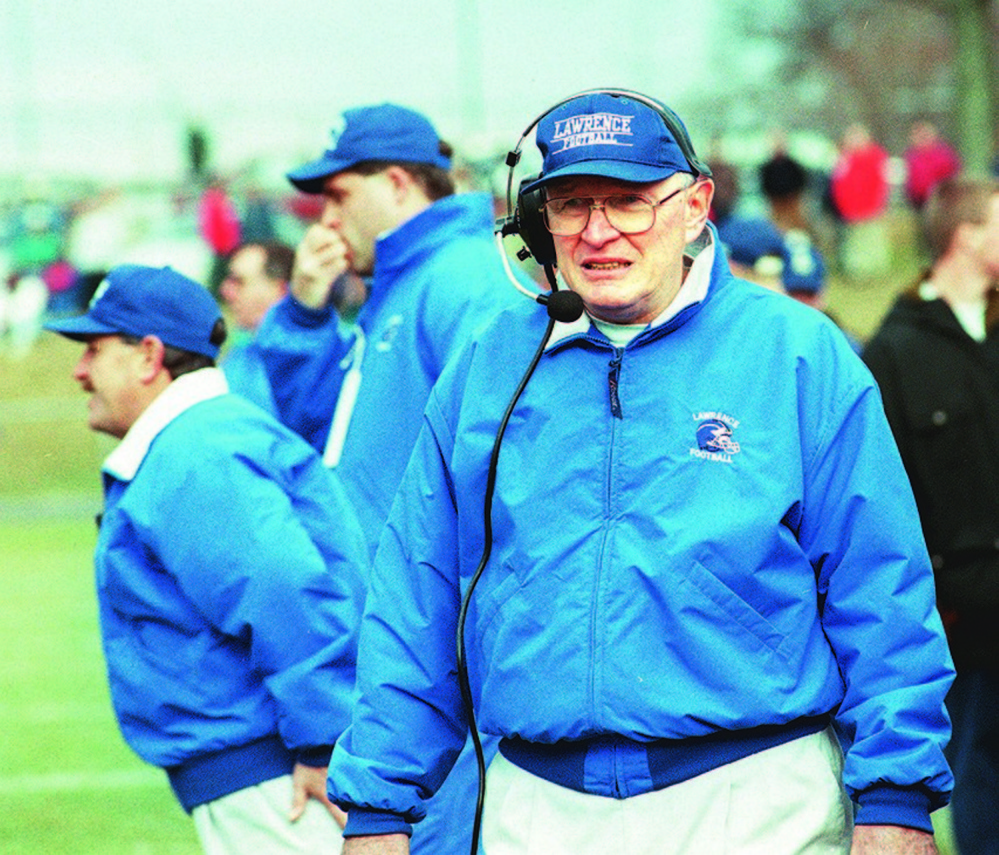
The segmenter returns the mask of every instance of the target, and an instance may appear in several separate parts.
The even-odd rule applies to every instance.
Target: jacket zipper
[[[623,348],[615,348],[614,356],[610,362],[608,375],[610,406],[612,418],[609,427],[609,453],[605,477],[605,514],[603,538],[595,574],[591,600],[589,635],[590,653],[589,700],[592,718],[596,721],[597,619],[600,588],[606,556],[607,542],[611,524],[613,495],[612,484],[617,429],[615,420],[623,419],[619,395],[619,383],[621,366],[624,352]]]
[[[609,365],[608,380],[610,405],[611,413],[615,418],[619,419],[623,418],[619,394],[619,387],[620,375],[623,353],[623,349],[619,348],[615,350],[615,355]]]

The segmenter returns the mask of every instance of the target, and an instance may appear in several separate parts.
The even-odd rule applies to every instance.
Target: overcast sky
[[[0,5],[0,163],[24,173],[87,173],[118,178],[145,174],[163,178],[182,175],[184,126],[201,121],[212,131],[214,161],[226,171],[256,160],[265,173],[277,173],[324,148],[333,118],[345,107],[388,100],[427,111],[444,137],[473,154],[495,145],[513,146],[526,124],[561,97],[591,86],[624,86],[658,96],[682,111],[710,81],[713,0],[601,0],[432,0],[420,3],[397,0],[148,0],[4,0]]]

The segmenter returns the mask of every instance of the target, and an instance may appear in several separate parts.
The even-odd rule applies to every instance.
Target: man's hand
[[[349,252],[347,246],[337,231],[319,223],[315,223],[308,228],[296,250],[290,286],[291,294],[302,304],[313,309],[319,309],[328,304],[334,281],[349,269]]]
[[[347,817],[345,812],[330,801],[326,791],[327,771],[326,767],[313,767],[296,763],[293,769],[292,777],[293,785],[293,799],[289,816],[290,822],[295,823],[303,814],[310,798],[323,803],[336,821],[342,830],[345,826]]]
[[[409,855],[409,837],[404,834],[368,836],[345,838],[342,855]]]
[[[897,826],[877,825],[857,825],[854,830],[851,855],[938,855],[933,835],[919,830]]]

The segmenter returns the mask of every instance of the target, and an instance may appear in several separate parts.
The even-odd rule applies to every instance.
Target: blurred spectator
[[[825,276],[825,265],[807,230],[807,222],[801,208],[801,197],[808,180],[801,166],[785,154],[780,154],[761,166],[761,185],[771,207],[771,217],[746,216],[738,213],[741,190],[738,175],[729,164],[712,161],[711,167],[722,180],[716,183],[717,199],[713,206],[712,215],[720,240],[728,255],[730,266],[736,275],[772,289],[793,294],[814,295],[822,289]]]
[[[71,215],[66,238],[66,258],[78,272],[77,290],[65,296],[66,309],[71,314],[83,309],[96,288],[110,270],[126,253],[131,243],[135,217],[123,192],[115,187],[106,187],[77,205]]]
[[[8,275],[3,287],[4,292],[0,301],[0,329],[4,334],[8,352],[15,359],[22,359],[30,354],[32,348],[41,331],[49,294],[47,287],[41,277],[33,273],[19,274]]]
[[[822,254],[812,238],[810,224],[804,209],[804,195],[808,185],[808,174],[802,165],[781,149],[760,167],[761,188],[770,206],[771,218],[742,216],[735,212],[738,206],[739,182],[733,167],[713,160],[710,165],[715,175],[721,174],[721,199],[714,204],[712,214],[721,243],[728,256],[730,267],[735,275],[785,294],[826,314],[843,329],[842,325],[829,309],[825,295],[826,267]],[[860,342],[844,330],[854,350],[860,352]]]
[[[825,284],[826,270],[825,262],[815,242],[812,225],[805,209],[806,194],[809,184],[808,173],[804,166],[785,151],[781,141],[772,157],[761,165],[759,172],[761,190],[769,205],[770,220],[783,236],[783,264],[782,279],[785,291],[790,295],[817,308],[825,309],[824,301],[819,301]]]
[[[73,265],[64,258],[60,258],[48,265],[41,273],[41,278],[47,289],[48,294],[47,313],[51,316],[73,313],[80,307],[80,278],[78,272]]]
[[[709,161],[715,185],[715,192],[712,200],[709,218],[712,222],[717,223],[726,219],[734,213],[739,203],[741,190],[738,172],[732,165],[719,158],[714,158]]]
[[[888,203],[890,190],[887,176],[888,162],[888,152],[873,139],[865,125],[857,123],[850,126],[843,135],[839,157],[834,167],[831,179],[831,192],[833,201],[839,214],[846,223],[864,222],[879,217],[885,212]]]
[[[954,730],[947,752],[956,781],[950,810],[961,855],[993,855],[999,851],[999,530],[999,297],[994,286],[999,278],[999,181],[950,179],[939,184],[925,206],[926,241],[934,260],[919,282],[899,297],[862,354],[880,385],[887,415],[912,485],[935,573],[938,605],[944,621],[957,674],[947,700]]]
[[[241,238],[244,243],[261,243],[275,240],[277,236],[277,230],[272,202],[265,192],[257,185],[251,184],[245,191],[242,203],[242,212],[241,221],[242,227]]]
[[[294,248],[280,243],[265,243],[249,242],[237,247],[229,257],[227,274],[220,284],[219,294],[229,311],[237,331],[221,365],[231,390],[254,402],[272,414],[277,412],[272,391],[256,341],[256,332],[266,313],[275,303],[287,294],[294,258]]]
[[[937,127],[933,123],[923,120],[914,123],[910,130],[909,145],[904,154],[906,174],[904,187],[906,198],[917,211],[924,206],[932,191],[942,180],[956,176],[961,171],[962,163],[957,151],[939,134]]]
[[[785,250],[783,237],[773,224],[763,218],[752,218],[731,214],[715,222],[720,241],[726,252],[733,274],[776,291],[784,291],[783,281],[784,263],[783,258]]]
[[[856,123],[847,128],[841,141],[840,154],[830,178],[830,196],[843,228],[842,239],[839,243],[840,267],[849,276],[869,276],[884,272],[888,268],[890,260],[889,246],[883,218],[888,206],[890,191],[888,176],[889,159],[887,151],[873,139],[864,124]]]
[[[204,190],[198,203],[198,225],[201,236],[212,252],[213,262],[207,284],[212,294],[217,294],[222,279],[225,275],[228,256],[239,245],[241,238],[241,223],[236,209],[222,181],[214,178]]]
[[[759,167],[760,188],[769,205],[772,220],[783,233],[796,228],[807,231],[811,228],[804,207],[805,199],[809,184],[808,172],[803,165],[784,150],[782,142],[778,144],[774,154]]]
[[[9,248],[14,272],[38,274],[47,266],[59,258],[63,252],[65,221],[64,213],[53,203],[37,197],[25,202],[15,214]]]

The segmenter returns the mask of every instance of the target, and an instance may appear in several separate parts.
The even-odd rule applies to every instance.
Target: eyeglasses
[[[582,233],[587,227],[593,209],[602,209],[611,227],[623,234],[639,234],[650,230],[655,222],[656,209],[689,187],[683,185],[659,201],[655,201],[641,194],[615,194],[602,197],[572,197],[549,199],[543,204],[544,222],[549,232],[557,236],[574,236]]]

